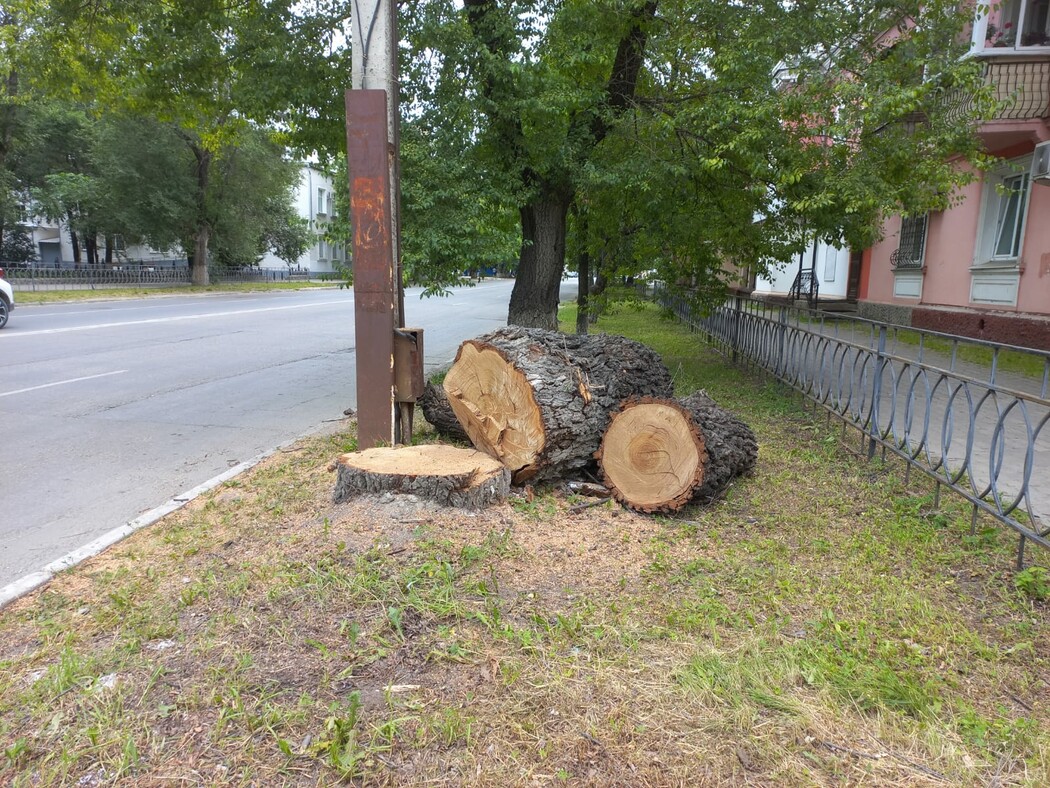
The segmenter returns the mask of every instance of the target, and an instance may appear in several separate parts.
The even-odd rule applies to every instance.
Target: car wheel
[[[6,300],[7,299],[0,295],[0,329],[4,328],[8,321],[9,313],[9,306]]]

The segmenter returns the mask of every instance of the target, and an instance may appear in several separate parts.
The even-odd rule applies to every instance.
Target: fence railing
[[[90,289],[135,286],[170,286],[189,285],[190,273],[185,260],[162,260],[142,262],[124,262],[107,265],[82,265],[0,264],[5,270],[7,278],[15,288],[31,291]],[[307,281],[315,275],[307,268],[260,268],[247,266],[234,269],[216,267],[209,270],[210,281],[217,283]]]
[[[871,458],[877,450],[898,456],[936,481],[935,503],[944,485],[973,505],[971,528],[975,532],[980,511],[1018,533],[1018,567],[1023,566],[1025,546],[1029,541],[1050,549],[1050,375],[1050,353],[735,297],[706,316],[694,311],[686,299],[658,289],[656,298],[738,360],[770,373],[836,417],[859,430],[862,447]]]

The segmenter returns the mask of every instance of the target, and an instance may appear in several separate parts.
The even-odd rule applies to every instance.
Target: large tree
[[[919,211],[944,204],[966,172],[948,161],[955,155],[977,156],[973,120],[986,104],[954,100],[954,96],[981,95],[976,65],[960,59],[963,19],[954,2],[854,2],[846,0],[741,3],[706,0],[624,0],[540,2],[465,0],[462,11],[447,2],[444,16],[429,12],[442,31],[426,40],[426,47],[442,52],[429,78],[456,82],[458,91],[432,90],[434,99],[455,104],[488,161],[485,175],[502,179],[519,212],[521,233],[518,275],[508,314],[511,323],[553,328],[570,225],[580,259],[615,260],[626,269],[665,268],[672,277],[715,294],[724,262],[783,259],[814,236],[838,241],[869,242],[882,212],[893,210]],[[927,69],[916,79],[916,63]]]
[[[330,78],[342,55],[330,48],[332,32],[322,32],[318,23],[330,14],[302,14],[294,0],[261,0],[241,3],[228,0],[94,0],[90,2],[16,0],[27,33],[22,47],[36,67],[30,75],[31,88],[48,97],[74,95],[91,105],[168,124],[187,151],[193,185],[189,193],[195,214],[185,241],[194,284],[207,284],[210,246],[219,220],[210,196],[215,192],[215,179],[223,176],[218,163],[252,142],[251,121],[283,121],[286,127],[295,128],[297,119],[315,116],[319,109],[331,117],[336,94]]]

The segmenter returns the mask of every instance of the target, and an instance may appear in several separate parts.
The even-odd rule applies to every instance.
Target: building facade
[[[948,210],[917,217],[893,217],[884,224],[883,240],[862,254],[859,292],[860,312],[866,316],[919,327],[1025,346],[1050,349],[1050,181],[1032,163],[1050,149],[1050,0],[1009,0],[998,5],[978,7],[973,27],[970,56],[981,60],[985,80],[1007,104],[997,117],[982,126],[979,133],[985,149],[1002,162],[991,172],[975,173],[975,180],[962,190],[958,203]]]

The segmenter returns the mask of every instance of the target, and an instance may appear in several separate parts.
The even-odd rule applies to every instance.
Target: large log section
[[[671,397],[672,378],[657,353],[637,342],[616,335],[569,335],[538,329],[507,327],[463,343],[443,385],[454,413],[475,446],[503,462],[512,471],[514,484],[564,478],[591,462],[607,426],[610,413],[623,400],[632,396]]]
[[[629,401],[612,417],[597,456],[607,484],[618,501],[635,510],[646,512],[674,512],[693,500],[712,498],[722,491],[734,477],[752,469],[757,459],[757,443],[751,429],[732,414],[719,407],[701,391],[680,400],[644,398]]]

